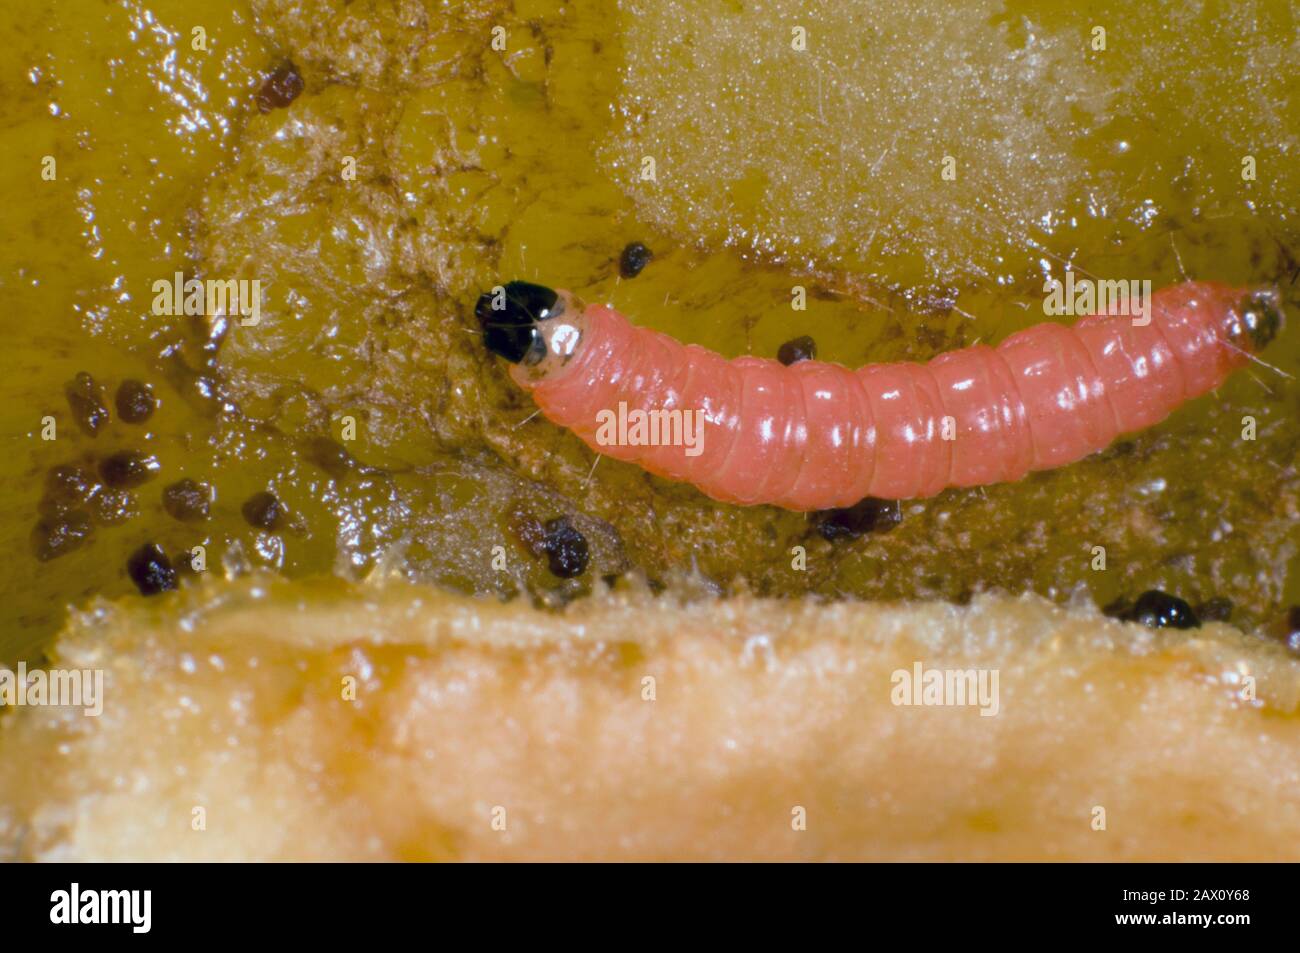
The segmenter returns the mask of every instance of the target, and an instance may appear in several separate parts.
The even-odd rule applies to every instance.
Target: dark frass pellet
[[[283,526],[286,518],[286,509],[279,499],[270,491],[261,491],[249,497],[242,505],[241,512],[247,522],[255,528],[273,530]]]
[[[127,423],[138,424],[147,421],[152,415],[156,407],[156,400],[149,385],[135,379],[127,379],[120,384],[116,393],[115,405],[119,418]]]
[[[83,503],[89,500],[100,487],[93,473],[87,468],[71,464],[62,464],[52,468],[47,472],[45,491],[46,498],[53,500]]]
[[[652,251],[641,242],[632,242],[625,246],[620,255],[619,262],[619,268],[620,276],[625,279],[630,279],[639,275],[653,257]]]
[[[842,539],[855,539],[869,533],[886,533],[901,522],[901,507],[899,502],[868,497],[851,507],[817,512],[814,517],[817,528],[824,539],[831,541]]]
[[[1126,621],[1136,622],[1151,628],[1166,628],[1187,629],[1200,627],[1200,622],[1192,608],[1186,601],[1159,590],[1150,590],[1141,594],[1133,606],[1124,616]]]
[[[148,596],[175,589],[177,585],[177,574],[166,554],[161,547],[153,543],[147,543],[129,555],[127,562],[127,570],[130,577],[142,594]]]
[[[109,412],[99,387],[88,372],[80,372],[65,387],[65,393],[74,418],[80,428],[89,435],[95,436],[100,428],[109,421]]]
[[[161,467],[157,458],[150,454],[127,450],[115,453],[103,459],[99,466],[100,477],[106,485],[119,489],[127,489],[139,487],[154,477]]]
[[[183,522],[194,522],[206,519],[209,515],[212,496],[211,487],[207,484],[185,478],[167,486],[162,492],[162,501],[165,511],[176,520]]]
[[[559,517],[548,521],[545,525],[546,534],[545,543],[549,569],[556,576],[562,578],[573,578],[584,572],[589,562],[589,549],[587,541],[581,532],[575,528],[567,517]]]
[[[784,365],[789,366],[802,361],[816,359],[816,345],[813,338],[805,335],[791,339],[782,344],[778,350],[777,357],[778,361]]]
[[[287,107],[300,95],[304,87],[303,79],[296,66],[290,61],[276,68],[266,79],[256,95],[256,102],[260,113],[268,113],[275,109]]]
[[[123,523],[137,515],[136,500],[134,494],[126,490],[104,489],[91,501],[91,512],[96,522],[111,525]]]
[[[57,558],[79,548],[87,542],[92,533],[92,524],[88,514],[79,510],[53,516],[40,520],[33,529],[31,536],[33,551],[37,559],[44,562]]]

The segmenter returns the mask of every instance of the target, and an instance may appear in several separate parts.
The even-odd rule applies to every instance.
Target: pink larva
[[[847,507],[869,496],[896,500],[931,496],[945,489],[1018,480],[1031,471],[1061,467],[1104,448],[1120,435],[1156,424],[1183,403],[1218,386],[1275,336],[1282,322],[1275,292],[1188,281],[1152,295],[1149,324],[1140,327],[1127,315],[1104,314],[1083,318],[1072,327],[1045,322],[1012,335],[995,347],[969,347],[940,355],[927,363],[876,363],[856,370],[811,359],[788,366],[763,358],[730,359],[631,323],[601,304],[583,308],[572,295],[517,281],[482,297],[477,310],[489,349],[513,361],[512,379],[529,391],[548,420],[571,429],[593,449],[671,479],[689,482],[716,500],[747,505],[766,503],[800,511]],[[596,438],[600,416],[622,404],[641,411],[702,410],[705,434],[697,456],[687,455],[682,446],[601,445]]]

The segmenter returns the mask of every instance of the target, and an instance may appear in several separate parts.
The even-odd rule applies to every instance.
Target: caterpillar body
[[[743,505],[772,504],[800,512],[845,507],[868,497],[903,499],[933,496],[948,487],[967,487],[1017,480],[1032,471],[1061,467],[1107,447],[1117,436],[1151,426],[1194,397],[1214,389],[1277,335],[1282,319],[1276,291],[1191,281],[1161,289],[1151,297],[1149,322],[1140,326],[1116,307],[1068,326],[1047,322],[1014,333],[995,347],[975,346],[944,353],[925,363],[880,363],[856,369],[808,359],[791,365],[749,356],[729,360],[716,353],[634,325],[608,306],[582,306],[572,294],[517,280],[481,296],[476,311],[488,349],[512,362],[511,375],[552,422],[571,429],[593,449],[670,479],[689,482],[714,499]],[[692,454],[679,444],[614,443],[598,439],[601,423],[620,405],[649,413],[697,413],[704,432]]]

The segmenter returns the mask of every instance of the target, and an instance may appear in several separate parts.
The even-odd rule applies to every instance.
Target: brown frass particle
[[[137,488],[152,479],[160,469],[160,464],[154,455],[128,450],[115,453],[103,459],[99,466],[100,477],[106,485],[120,489]]]
[[[109,412],[102,395],[101,390],[89,373],[83,371],[78,373],[65,387],[65,394],[74,418],[83,431],[92,437],[109,421]]]
[[[210,485],[185,478],[169,485],[163,490],[162,499],[164,510],[175,519],[182,522],[195,522],[209,518],[212,491]]]
[[[152,415],[158,404],[149,385],[135,379],[127,379],[120,384],[116,393],[115,405],[119,418],[127,423],[138,424],[147,421]]]
[[[49,469],[46,479],[45,494],[47,499],[72,502],[86,502],[99,490],[99,484],[92,472],[85,467],[69,464],[62,464]]]
[[[621,278],[630,279],[639,275],[653,257],[653,252],[646,246],[639,242],[632,242],[625,246],[619,257],[619,271]]]
[[[547,552],[547,528],[533,513],[522,506],[518,506],[512,512],[508,521],[509,530],[533,556],[539,557]]]
[[[88,468],[70,464],[63,464],[51,468],[47,473],[43,495],[37,505],[37,513],[51,526],[58,520],[78,511],[85,515],[83,508],[88,504],[96,504],[103,487]]]
[[[136,498],[130,491],[117,489],[103,489],[91,501],[91,511],[97,523],[112,525],[123,523],[137,515]]]
[[[586,570],[589,560],[589,548],[585,536],[573,526],[568,517],[559,517],[545,523],[545,547],[550,571],[559,578],[574,578]]]
[[[293,62],[286,62],[277,68],[266,78],[255,97],[259,112],[268,113],[275,109],[287,107],[300,95],[304,88],[304,80]]]
[[[788,340],[779,347],[777,354],[777,358],[783,365],[788,366],[802,361],[816,359],[816,344],[814,338],[805,335]]]
[[[287,514],[286,508],[274,494],[268,491],[261,491],[252,495],[242,504],[241,511],[244,518],[252,527],[268,530],[275,530],[284,525]]]
[[[36,524],[31,533],[31,542],[36,559],[44,562],[57,558],[79,548],[87,542],[92,533],[92,524],[88,515],[81,510],[74,511],[42,519]]]
[[[869,533],[881,533],[889,531],[902,521],[900,502],[867,497],[852,507],[820,511],[814,514],[812,518],[821,536],[828,541],[843,539],[855,539]]]
[[[143,595],[153,595],[177,588],[177,577],[176,572],[166,554],[161,547],[153,543],[147,543],[132,553],[127,560],[127,573]]]

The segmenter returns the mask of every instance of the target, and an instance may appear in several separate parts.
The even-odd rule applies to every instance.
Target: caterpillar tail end
[[[482,331],[484,344],[489,351],[515,364],[535,365],[547,355],[547,344],[538,325],[564,311],[558,292],[544,286],[522,281],[511,281],[479,296],[475,313]]]

